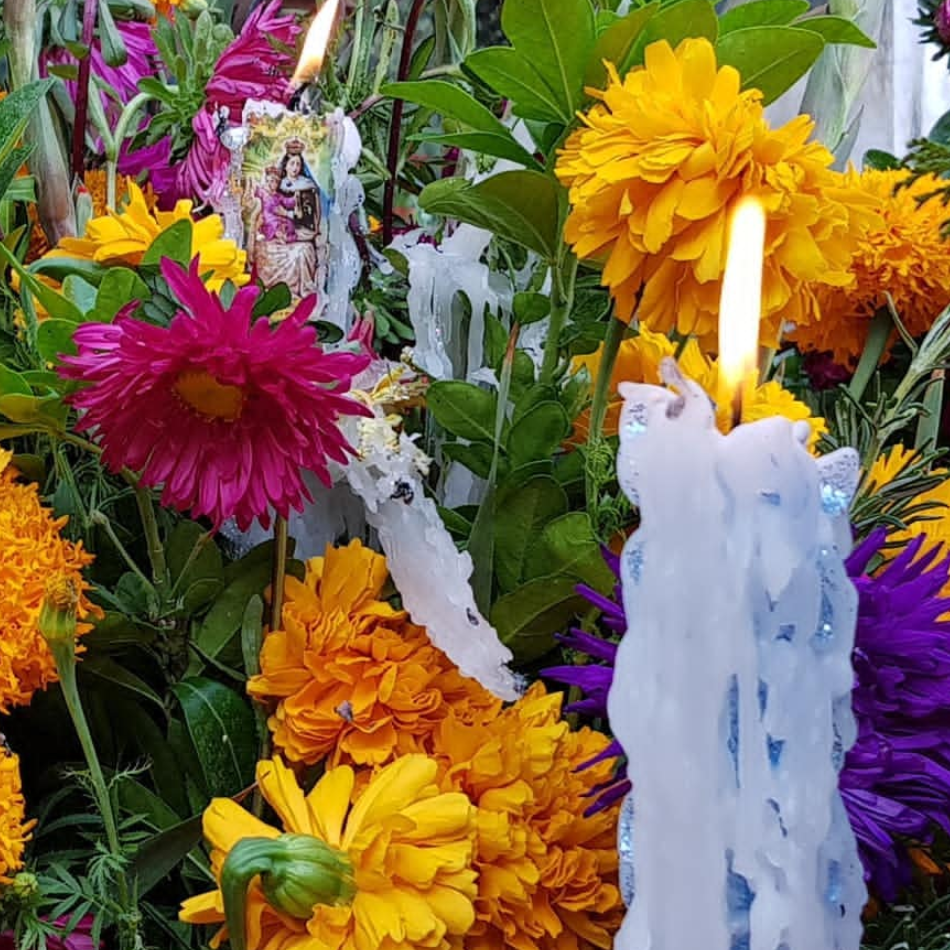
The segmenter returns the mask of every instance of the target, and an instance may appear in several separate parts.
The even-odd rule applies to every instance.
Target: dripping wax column
[[[808,425],[773,417],[719,434],[710,397],[667,360],[663,380],[676,389],[624,384],[618,472],[622,489],[640,511],[641,525],[625,546],[620,569],[629,628],[620,645],[608,705],[611,727],[627,754],[632,782],[632,821],[621,824],[620,849],[629,908],[614,945],[620,950],[858,950],[865,890],[856,845],[837,790],[837,773],[856,732],[850,706],[856,595],[841,561],[851,540],[846,512],[857,481],[859,459],[847,448],[817,461],[807,452]]]

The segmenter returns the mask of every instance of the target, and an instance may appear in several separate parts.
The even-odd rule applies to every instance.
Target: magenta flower
[[[102,80],[119,101],[103,92],[100,96],[107,118],[114,127],[123,106],[128,103],[138,92],[138,84],[142,78],[154,76],[158,52],[152,38],[150,24],[132,21],[118,21],[116,25],[127,51],[127,60],[122,66],[114,67],[107,64],[102,53],[100,39],[94,39],[91,49],[91,75]],[[50,65],[77,65],[77,61],[67,49],[59,48],[46,52],[41,61],[41,70],[44,74]],[[78,84],[73,80],[65,80],[66,87],[72,101],[77,102]]]
[[[47,950],[96,950],[91,935],[94,919],[92,915],[84,915],[68,934],[63,935],[62,931],[67,925],[70,919],[70,915],[64,915],[53,921],[53,926],[58,929],[56,933],[46,935],[45,945]],[[14,933],[10,931],[5,931],[0,934],[0,950],[17,950]]]
[[[127,308],[111,324],[85,323],[74,332],[78,355],[63,358],[60,374],[85,384],[70,400],[82,412],[76,427],[93,435],[103,447],[103,461],[113,472],[125,467],[140,473],[143,485],[162,488],[162,504],[209,519],[216,528],[233,516],[243,531],[256,519],[267,528],[272,509],[284,517],[310,499],[301,470],[311,470],[329,485],[329,459],[344,465],[351,450],[337,424],[341,415],[369,415],[368,409],[346,395],[353,376],[367,366],[367,357],[349,353],[326,354],[316,342],[316,328],[306,323],[316,300],[309,297],[279,324],[251,315],[260,290],[249,286],[238,291],[229,309],[202,284],[196,259],[188,272],[165,259],[161,271],[181,309],[165,327],[134,319]]]
[[[940,39],[945,43],[950,44],[950,0],[942,0],[937,9],[934,18],[934,27]]]
[[[294,16],[280,14],[281,0],[274,0],[253,12],[236,38],[223,52],[205,89],[206,102],[212,109],[223,106],[229,108],[232,121],[240,122],[245,102],[250,99],[265,100],[286,104],[293,92],[290,78],[296,63],[295,44],[301,29]]]

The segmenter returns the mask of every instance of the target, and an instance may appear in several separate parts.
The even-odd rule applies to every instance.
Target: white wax
[[[847,449],[817,463],[802,446],[806,434],[781,417],[744,425],[724,437],[716,430],[710,400],[696,384],[677,379],[681,397],[661,387],[625,385],[618,470],[622,489],[641,509],[641,526],[625,546],[620,567],[629,628],[620,646],[608,705],[611,727],[627,753],[634,790],[633,869],[636,893],[614,945],[621,950],[858,950],[861,912],[866,897],[856,846],[837,791],[837,771],[855,733],[850,701],[856,594],[845,573],[840,545],[848,539],[846,509],[856,481],[857,456]]]

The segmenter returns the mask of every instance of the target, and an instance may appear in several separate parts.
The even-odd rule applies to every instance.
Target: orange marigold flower
[[[740,91],[740,73],[728,66],[717,69],[715,50],[707,39],[686,39],[674,51],[665,40],[648,46],[644,64],[621,79],[611,67],[606,91],[592,93],[602,100],[583,117],[585,126],[571,135],[559,157],[556,174],[570,189],[571,210],[565,235],[579,257],[603,260],[603,281],[615,298],[618,317],[629,321],[636,309],[640,322],[655,330],[696,334],[708,349],[714,349],[729,216],[738,198],[755,194],[768,213],[763,290],[762,342],[774,346],[787,320],[804,326],[818,317],[814,286],[850,284],[849,262],[859,231],[874,219],[872,199],[849,188],[831,168],[833,157],[822,145],[808,141],[814,123],[803,115],[774,130],[767,124],[759,90]]]
[[[611,377],[604,431],[607,436],[617,435],[622,401],[617,390],[620,382],[639,382],[657,385],[661,383],[659,368],[662,360],[675,354],[676,346],[664,335],[641,328],[639,335],[622,340]],[[824,418],[812,416],[808,406],[797,399],[775,379],[757,386],[748,394],[742,405],[742,422],[751,422],[777,415],[796,421],[807,421],[812,429],[811,444],[815,444],[827,428]],[[691,339],[679,354],[678,362],[685,375],[698,383],[714,397],[718,389],[718,363],[705,357],[696,339]],[[577,357],[574,361],[575,370],[584,368],[596,379],[600,362],[601,350],[593,354]],[[587,441],[590,412],[586,410],[576,421],[573,439],[575,443]],[[730,406],[717,406],[717,421],[721,431],[728,431],[731,424]]]
[[[23,864],[23,854],[32,829],[36,822],[25,820],[25,801],[22,792],[18,756],[0,744],[0,883],[8,884],[11,880],[9,875],[20,870]]]
[[[388,576],[385,558],[356,541],[343,548],[328,547],[325,557],[310,560],[303,583],[288,577],[282,614],[283,628],[267,634],[261,654],[261,674],[250,679],[247,690],[260,701],[277,701],[269,723],[276,745],[291,761],[313,763],[327,756],[334,762],[380,765],[403,753],[425,751],[436,725],[452,711],[464,720],[495,715],[501,703],[474,680],[463,676],[445,655],[432,645],[424,628],[411,624],[407,613],[379,599]]]
[[[89,602],[84,593],[90,586],[82,577],[82,570],[93,561],[93,556],[84,551],[81,542],[73,543],[63,538],[60,533],[68,518],[56,518],[40,502],[36,485],[17,482],[18,474],[10,463],[13,454],[0,448],[0,546],[0,638],[4,646],[0,653],[0,712],[7,713],[11,707],[28,704],[34,692],[56,679],[55,662],[39,630],[38,621],[49,578],[56,577],[69,580],[80,593],[77,614],[80,620],[101,615],[101,610]],[[88,632],[92,626],[88,621],[77,624],[77,634]]]
[[[108,196],[107,177],[106,169],[91,169],[84,172],[83,183],[91,199],[93,215],[97,217],[107,215],[108,211],[107,194]],[[121,207],[132,199],[132,192],[130,185],[135,181],[128,176],[116,175],[116,206]],[[157,197],[149,184],[141,190],[145,204],[149,211],[153,211],[157,204]]]
[[[610,761],[579,771],[579,767],[602,753],[610,743],[606,735],[587,729],[573,732],[561,717],[561,693],[548,694],[538,682],[518,701],[492,720],[466,724],[451,715],[436,730],[434,752],[443,769],[443,788],[464,791],[477,807],[478,836],[474,866],[479,873],[475,923],[465,940],[465,950],[585,950],[610,947],[623,913],[617,882],[616,828],[619,804],[591,816],[583,814],[591,803],[588,793],[612,774]]]
[[[912,185],[895,190],[907,177],[907,171],[866,169],[862,172],[850,171],[846,179],[849,187],[870,197],[876,202],[882,216],[880,223],[860,235],[851,264],[855,280],[849,286],[823,289],[819,296],[822,319],[796,329],[791,337],[802,349],[832,351],[837,362],[854,364],[862,353],[871,319],[879,309],[888,305],[887,294],[892,298],[897,313],[912,337],[922,336],[928,331],[933,321],[950,302],[950,247],[940,234],[946,210],[939,199],[931,199],[919,205],[917,199],[940,188],[943,182],[932,175],[923,177]]]

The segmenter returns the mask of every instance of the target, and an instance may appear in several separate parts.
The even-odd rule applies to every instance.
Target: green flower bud
[[[64,575],[53,575],[47,584],[44,599],[41,606],[38,623],[41,634],[53,650],[59,645],[66,644],[71,652],[75,642],[77,611],[80,593],[74,578]]]
[[[258,876],[266,899],[274,908],[299,919],[309,919],[315,905],[349,903],[355,895],[352,866],[345,855],[313,836],[300,834],[284,834],[275,839],[259,838],[243,838],[230,852],[222,868],[220,884],[232,950],[245,950],[246,894],[251,881]]]
[[[178,7],[181,12],[190,19],[195,20],[203,13],[208,10],[208,3],[204,0],[182,0]]]

